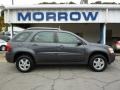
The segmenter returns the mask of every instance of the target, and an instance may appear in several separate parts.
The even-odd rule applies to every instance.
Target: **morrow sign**
[[[49,12],[51,11],[47,12],[43,12],[39,11],[40,12],[36,11],[38,12],[28,12],[22,13],[24,12],[18,12],[17,15],[17,20],[20,21],[37,21],[44,22],[42,21],[47,22],[51,21],[58,22],[62,22],[60,21],[64,22],[62,21],[67,22],[67,21],[71,22],[69,21],[73,22],[77,22],[75,21],[80,22],[81,20],[88,21],[95,21],[96,20],[99,13],[100,12],[92,12],[88,11],[90,12],[87,12],[83,11],[85,12],[80,12],[76,11],[75,13],[75,11],[67,12],[62,11],[60,12]]]

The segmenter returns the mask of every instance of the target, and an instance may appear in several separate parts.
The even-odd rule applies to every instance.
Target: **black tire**
[[[17,67],[18,71],[23,72],[26,73],[24,72],[29,72],[33,69],[35,64],[34,63],[32,57],[31,57],[27,55],[22,55],[18,57],[16,61],[16,69]],[[27,69],[25,71],[25,66]],[[24,62],[24,66],[23,63],[22,62]],[[29,66],[26,65],[27,63],[28,65]],[[25,65],[25,63],[26,63],[26,64]],[[23,66],[22,67],[22,65],[23,65]],[[24,69],[23,70],[23,68],[24,68]]]
[[[4,45],[2,46],[1,46],[0,50],[3,51],[7,50],[6,49],[6,46]]]
[[[93,71],[100,72],[105,70],[107,66],[107,58],[105,56],[98,54],[96,55],[91,56],[90,60],[89,61],[89,66]],[[98,61],[99,59],[100,63]]]

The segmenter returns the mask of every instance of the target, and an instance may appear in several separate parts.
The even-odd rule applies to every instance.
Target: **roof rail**
[[[47,27],[31,27],[26,29],[30,30],[34,30],[32,29],[38,30],[42,30],[40,29],[45,30],[59,30],[59,28],[55,28]]]

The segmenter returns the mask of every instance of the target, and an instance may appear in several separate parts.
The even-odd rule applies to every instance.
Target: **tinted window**
[[[73,35],[72,35],[68,33],[58,33],[58,42],[61,43],[71,44],[75,44],[79,41],[78,38]]]
[[[13,41],[22,42],[26,40],[31,34],[31,32],[25,32],[21,33],[15,37]]]
[[[54,41],[54,32],[40,32],[34,36],[32,41],[34,42],[47,43],[53,43]]]

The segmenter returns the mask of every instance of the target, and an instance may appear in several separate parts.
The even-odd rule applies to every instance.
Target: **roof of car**
[[[32,32],[30,31],[34,32],[45,31],[64,31],[59,28],[55,28],[47,27],[31,27],[26,29],[25,28],[24,32]]]
[[[56,28],[46,27],[29,27],[31,28],[27,28],[27,30],[60,30],[60,28]]]

